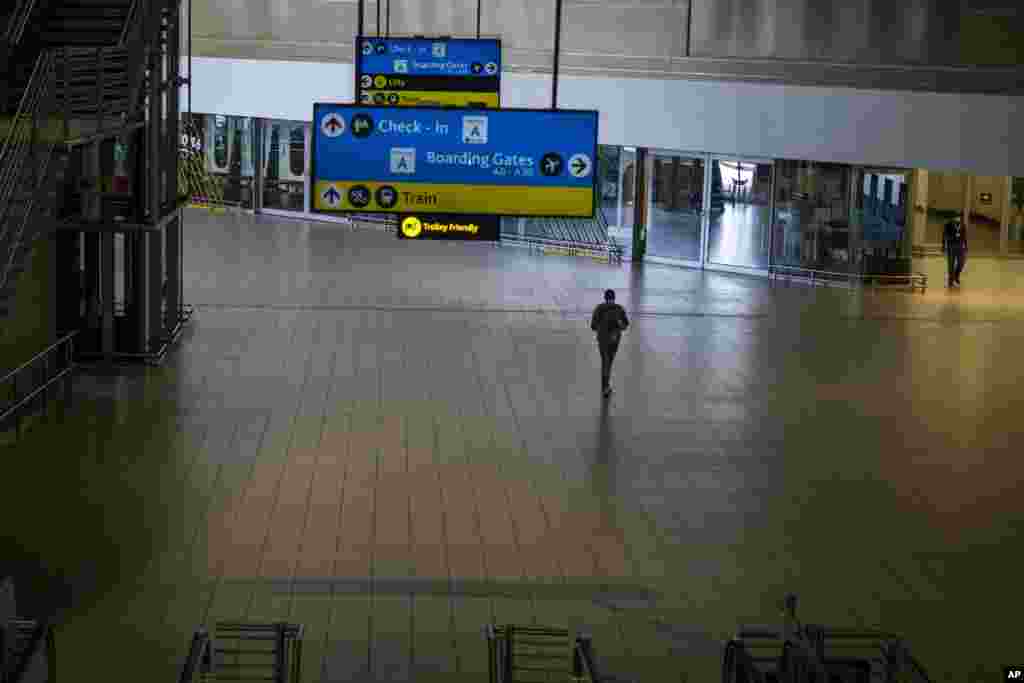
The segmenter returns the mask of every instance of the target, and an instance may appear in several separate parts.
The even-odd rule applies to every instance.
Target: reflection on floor
[[[968,235],[970,250],[976,254],[990,254],[994,255],[1000,253],[1000,225],[985,221],[973,220]],[[947,220],[929,216],[926,232],[925,242],[929,244],[941,245],[944,226]]]
[[[701,217],[699,212],[688,210],[676,210],[670,211],[658,206],[651,206],[648,214],[647,251],[648,255],[675,259],[695,261],[700,261]]]
[[[306,624],[305,681],[478,681],[487,664],[480,627],[490,620],[587,627],[605,667],[643,681],[717,681],[721,641],[742,621],[773,621],[775,600],[786,589],[800,592],[804,618],[902,631],[936,681],[982,681],[1019,655],[1022,483],[1020,394],[1024,296],[998,303],[932,288],[924,296],[771,286],[763,280],[657,266],[616,266],[476,245],[396,242],[392,234],[333,225],[188,212],[186,227],[187,300],[199,308],[189,333],[166,366],[123,376],[82,378],[80,408],[67,424],[37,431],[5,453],[0,512],[8,522],[0,557],[51,590],[36,609],[58,608],[61,669],[93,673],[114,642],[122,680],[171,680],[195,625],[211,619],[291,619]],[[602,403],[589,312],[611,286],[634,318],[616,361],[613,399]]]
[[[767,206],[727,203],[721,212],[712,213],[709,228],[709,247],[708,258],[710,262],[723,265],[758,268],[766,268],[769,261],[769,248],[770,208]]]

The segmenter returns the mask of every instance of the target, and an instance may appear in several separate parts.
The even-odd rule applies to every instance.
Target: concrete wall
[[[566,77],[559,80],[560,107],[600,110],[600,139],[601,143],[752,156],[967,171],[989,175],[1024,175],[1024,128],[1011,122],[1024,119],[1024,97],[915,93],[724,82]],[[353,72],[351,64],[194,58],[193,111],[309,121],[313,102],[352,102]],[[502,106],[536,108],[550,106],[550,77],[508,73],[502,77]]]
[[[997,222],[1002,222],[1003,204],[1006,192],[1006,182],[1005,177],[989,176],[976,176],[971,210],[973,214],[983,216]],[[982,193],[991,193],[991,202],[987,204],[982,203],[980,197]]]
[[[975,183],[971,207],[972,214],[986,217],[997,222],[1001,222],[1006,184],[1004,176],[983,176],[979,175],[974,178]],[[959,173],[929,173],[928,188],[928,198],[932,208],[943,210],[960,210],[963,206],[967,176]],[[992,195],[991,203],[985,204],[980,201],[981,193],[988,193]]]

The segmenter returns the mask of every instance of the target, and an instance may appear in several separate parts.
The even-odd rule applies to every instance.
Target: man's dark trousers
[[[964,262],[965,252],[962,248],[948,247],[947,250],[948,275],[950,284],[958,282],[964,266]]]
[[[611,367],[619,346],[619,341],[613,341],[599,340],[598,344],[602,360],[601,375],[601,382],[602,390],[607,390],[610,384]]]

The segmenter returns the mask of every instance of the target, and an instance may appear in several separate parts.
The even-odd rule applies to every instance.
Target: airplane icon
[[[546,176],[555,176],[561,173],[563,166],[563,160],[558,154],[552,153],[548,153],[543,156],[541,162],[541,173]]]
[[[324,199],[326,199],[331,206],[336,205],[341,196],[337,190],[332,184],[324,194]]]

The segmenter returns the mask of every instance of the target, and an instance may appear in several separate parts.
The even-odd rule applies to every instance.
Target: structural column
[[[966,172],[963,176],[965,180],[964,184],[963,213],[963,224],[968,230],[968,241],[971,237],[971,214],[975,193],[975,176]]]
[[[648,195],[647,168],[648,157],[646,148],[636,148],[634,196],[633,255],[633,261],[642,260],[646,253],[647,233],[646,221],[647,213],[647,199]]]
[[[180,307],[180,253],[179,249],[182,213],[179,209],[174,217],[168,224],[165,232],[166,240],[166,313],[163,326],[163,336],[170,338],[178,319],[178,314]]]
[[[164,337],[163,295],[164,291],[164,273],[163,242],[166,232],[152,232],[146,234],[145,239],[148,244],[149,258],[149,292],[148,307],[149,317],[146,341],[147,343],[155,337]]]
[[[102,312],[101,333],[101,351],[107,361],[112,361],[115,348],[114,311],[114,292],[115,264],[114,233],[110,231],[100,232],[100,256],[99,261],[100,275],[99,279],[100,289],[99,294]]]
[[[928,209],[929,199],[929,171],[922,169],[917,169],[912,172],[911,198],[909,202],[911,206],[912,240],[912,246],[919,246],[925,244],[927,240]]]
[[[1002,202],[1000,237],[1000,254],[1006,255],[1009,251],[1009,232],[1010,228],[1013,187],[1013,176],[1008,176],[1004,178],[1003,204]]]
[[[149,235],[141,230],[126,236],[126,243],[130,240],[134,247],[131,251],[133,260],[131,267],[133,274],[132,308],[134,320],[134,352],[144,353],[148,350],[147,345],[149,336],[148,319],[149,301],[148,292],[150,286],[148,268]]]

